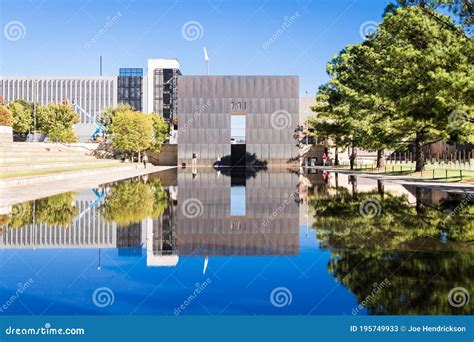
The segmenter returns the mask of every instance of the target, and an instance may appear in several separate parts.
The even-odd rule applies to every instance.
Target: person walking
[[[323,153],[322,159],[323,163],[323,166],[326,166],[327,162],[327,157],[326,153]]]
[[[146,169],[148,160],[148,156],[144,153],[142,160],[145,170]]]
[[[192,167],[195,168],[197,164],[197,157],[195,153],[193,153],[192,156]]]

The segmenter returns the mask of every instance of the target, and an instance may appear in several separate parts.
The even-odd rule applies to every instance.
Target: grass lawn
[[[76,166],[72,167],[63,167],[43,169],[28,169],[11,171],[1,172],[0,175],[0,179],[10,179],[22,177],[44,175],[61,173],[68,172],[85,170],[104,169],[116,167],[121,166],[134,165],[130,163],[125,164],[115,163],[94,163],[89,165]]]
[[[424,172],[415,172],[415,163],[403,163],[401,164],[387,164],[385,168],[376,169],[374,164],[360,165],[360,164],[354,167],[355,171],[381,172],[390,175],[396,175],[413,176],[414,178],[425,179],[431,179],[436,181],[453,182],[461,182],[474,183],[474,170],[469,170],[441,167],[437,165],[426,164]],[[346,164],[343,168],[350,168]],[[462,180],[461,177],[461,170],[462,172]]]

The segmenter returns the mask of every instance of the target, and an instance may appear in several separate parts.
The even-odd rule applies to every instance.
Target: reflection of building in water
[[[21,228],[12,228],[5,231],[0,237],[0,248],[80,248],[84,247],[89,248],[111,248],[117,246],[117,232],[115,223],[109,223],[100,218],[98,211],[94,203],[97,199],[95,194],[90,190],[79,193],[76,198],[75,205],[78,210],[78,214],[67,228],[58,226],[49,226],[46,224],[37,222],[33,224],[29,224]]]
[[[146,219],[141,222],[146,233],[147,266],[173,266],[177,265],[179,259],[175,249],[176,243],[176,238],[175,234],[176,228],[176,205],[177,195],[175,186],[170,186],[168,191],[169,205],[165,210],[162,215],[155,219]]]
[[[298,183],[298,176],[285,171],[268,173],[264,172],[256,173],[254,178],[245,179],[235,175],[231,177],[222,175],[218,176],[214,170],[200,170],[196,178],[189,172],[178,172],[178,203],[176,233],[176,249],[179,254],[210,255],[296,255],[299,250],[298,204],[295,199],[296,187]],[[234,196],[242,191],[242,183],[246,183],[243,189],[245,194],[244,202],[240,196]],[[234,192],[232,186],[240,187],[239,191]],[[237,207],[238,215],[234,215],[232,210]]]
[[[50,226],[38,222],[19,228],[7,229],[0,239],[0,248],[119,248],[119,255],[124,256],[142,255],[142,248],[146,248],[148,266],[176,266],[181,255],[297,255],[299,251],[299,235],[297,193],[298,176],[286,172],[256,173],[253,178],[222,176],[212,170],[202,170],[196,175],[186,171],[178,173],[177,186],[168,186],[166,190],[170,204],[162,215],[154,219],[149,218],[124,227],[119,227],[114,223],[106,222],[99,213],[96,195],[91,191],[81,191],[74,202],[79,212],[68,227]]]

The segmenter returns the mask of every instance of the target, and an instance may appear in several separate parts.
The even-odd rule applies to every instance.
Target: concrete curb
[[[353,171],[349,170],[330,167],[317,166],[309,169],[315,169],[325,171],[351,175],[374,179],[377,179],[397,183],[399,184],[412,185],[424,187],[436,187],[448,189],[449,188],[463,189],[474,190],[474,184],[466,183],[457,183],[434,181],[428,179],[424,179],[405,176],[387,175],[382,174],[384,173],[369,173],[361,171]]]
[[[129,165],[125,166],[109,167],[101,168],[75,171],[52,174],[48,175],[34,176],[30,176],[22,177],[11,179],[0,180],[0,187],[5,186],[25,185],[41,183],[52,181],[63,180],[74,178],[80,176],[88,176],[100,174],[104,172],[104,171],[111,172],[134,169],[140,169],[144,167],[141,165]]]

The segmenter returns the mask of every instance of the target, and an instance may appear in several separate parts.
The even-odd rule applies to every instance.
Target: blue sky
[[[313,95],[319,85],[327,80],[325,67],[330,58],[346,45],[362,41],[360,30],[366,28],[370,30],[374,23],[379,22],[388,0],[310,0],[288,1],[278,0],[268,1],[246,0],[239,1],[221,0],[186,0],[182,1],[168,0],[159,1],[147,0],[2,0],[0,4],[2,35],[0,41],[0,75],[67,75],[76,76],[97,75],[99,71],[99,56],[103,55],[103,75],[117,75],[119,67],[146,67],[146,58],[178,58],[183,74],[206,74],[203,52],[203,46],[208,48],[211,74],[264,75],[300,75],[300,93],[304,94],[306,90]]]

